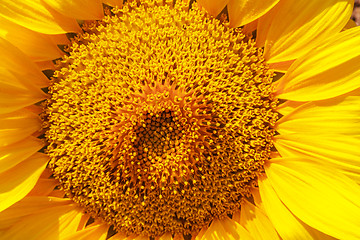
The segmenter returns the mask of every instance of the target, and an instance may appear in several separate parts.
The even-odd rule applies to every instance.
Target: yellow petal
[[[277,92],[279,98],[281,98],[298,101],[309,101],[320,100],[335,97],[359,88],[358,78],[360,77],[360,43],[360,27],[356,27],[340,33],[331,38],[325,43],[305,56],[299,59],[292,64],[287,73],[280,81]]]
[[[90,215],[84,213],[82,216],[80,221],[78,225],[77,231],[83,230],[87,225],[88,222],[90,218]],[[96,221],[96,219],[94,223],[91,224],[96,225],[101,223],[101,221]]]
[[[170,233],[167,233],[163,235],[158,239],[156,240],[173,240],[173,239]]]
[[[278,220],[276,217],[276,211],[280,209],[278,217],[288,224],[282,225],[278,222],[278,227],[280,230],[282,239],[286,240],[287,239],[291,240],[294,239],[302,239],[301,235],[307,237],[303,239],[312,239],[319,240],[317,239],[326,240],[337,240],[311,227],[304,223],[293,215],[289,211],[278,199],[278,197],[271,187],[272,186],[268,186],[268,182],[261,177],[261,185],[264,187],[270,187],[270,189],[264,189],[263,195],[271,198],[274,202],[274,206],[279,208],[272,209],[268,209],[268,210],[274,219],[274,221]],[[262,202],[260,194],[259,189],[253,189],[252,192],[257,207],[266,212]],[[295,228],[300,226],[300,231]],[[294,232],[292,235],[292,230],[296,230]],[[269,204],[266,206],[269,207]],[[289,229],[286,228],[289,227]]]
[[[0,7],[0,15],[10,21],[34,31],[43,33],[48,34],[57,34],[71,32],[80,32],[81,30],[75,19],[68,18],[52,9],[44,4],[41,0],[2,0]]]
[[[300,158],[284,158],[278,161],[273,161],[265,170],[267,176],[273,189],[284,204],[291,212],[308,225],[331,236],[341,239],[360,239],[360,186],[342,174],[325,166],[304,161]]]
[[[288,61],[286,62],[279,62],[271,64],[269,64],[269,67],[272,69],[276,70],[277,72],[286,73],[289,69],[291,65],[292,65],[294,61]]]
[[[251,191],[252,197],[253,195],[254,202],[256,206],[257,207],[264,211],[265,212],[263,205],[263,202],[262,202],[259,190],[259,188],[252,188]]]
[[[319,135],[289,134],[281,135],[276,136],[275,145],[277,149],[283,157],[293,157],[295,156],[304,158],[308,158],[317,163],[331,166],[339,170],[350,178],[359,183],[360,183],[360,146],[360,139],[351,136],[343,135]]]
[[[303,102],[287,101],[286,101],[278,106],[277,107],[276,111],[280,113],[285,116],[289,114],[295,110],[295,109],[304,104]]]
[[[358,43],[360,40],[360,27],[356,27],[345,31],[328,40],[327,43],[310,52],[309,54],[297,60],[290,68],[287,74],[282,78],[277,91],[279,99],[281,98],[298,101],[309,101],[320,100],[335,97],[359,88],[358,79],[360,75],[359,65],[360,57],[360,47]]]
[[[349,20],[343,29],[344,30],[345,30],[356,27],[357,25],[354,20],[350,19]]]
[[[54,63],[51,61],[37,61],[36,64],[40,70],[54,70],[54,71],[56,70],[55,67]]]
[[[256,20],[251,22],[243,26],[245,27],[242,28],[242,32],[246,35],[250,35],[256,30],[258,23],[258,19]]]
[[[239,240],[237,239],[246,240],[252,240],[253,238],[251,237],[249,232],[242,226],[235,221],[226,217],[220,220],[217,219],[213,220],[209,228],[206,229],[206,231],[202,231],[198,236],[196,236],[195,240]]]
[[[207,12],[211,14],[212,16],[216,17],[224,8],[229,1],[230,0],[199,0],[197,1],[200,6],[205,8]]]
[[[31,59],[17,48],[4,39],[0,38],[0,50],[2,57],[2,61],[0,61],[0,73],[7,74],[6,71],[11,73],[16,79],[12,84],[16,84],[17,87],[22,86],[28,89],[34,89],[34,86],[41,87],[46,87],[49,85],[49,81],[46,77],[33,62]],[[2,82],[6,82],[4,78]]]
[[[281,201],[277,195],[276,191],[273,188],[268,178],[264,178],[259,180],[259,189],[263,205],[267,215],[283,240],[303,240],[305,239],[310,240],[314,238],[311,235],[307,230],[301,223],[287,208]]]
[[[47,209],[59,206],[68,205],[73,204],[73,201],[69,199],[42,196],[40,197],[26,197],[0,213],[0,229],[7,229],[24,217],[46,211]]]
[[[70,44],[70,41],[66,34],[59,34],[55,35],[48,35],[48,36],[52,41],[53,42],[58,45],[66,45]]]
[[[341,97],[335,98],[323,101],[305,103],[286,115],[278,121],[277,131],[282,134],[295,133],[302,133],[314,135],[323,134],[345,134],[351,136],[360,135],[360,129],[359,125],[360,119],[360,96],[343,96]]]
[[[29,137],[21,141],[5,147],[0,148],[0,175],[3,171],[4,172],[18,164],[24,160],[28,158],[43,147],[44,146],[44,142],[34,137]],[[0,119],[0,123],[1,125],[1,121]]]
[[[49,195],[53,191],[55,187],[59,185],[59,183],[56,179],[52,178],[50,179],[40,178],[34,187],[27,195],[28,196],[45,196]]]
[[[109,225],[103,224],[96,224],[98,225],[89,226],[84,229],[71,234],[65,237],[64,240],[106,240],[108,228],[109,228]]]
[[[46,94],[37,93],[27,90],[25,90],[5,84],[0,82],[0,88],[5,92],[0,92],[0,114],[3,114],[11,112],[36,103],[46,98]]]
[[[249,202],[245,201],[241,206],[241,211],[234,214],[239,214],[239,218],[240,224],[246,228],[249,232],[252,237],[259,240],[264,239],[271,239],[275,240],[280,238],[279,237],[273,225],[269,219],[263,211]]]
[[[103,11],[102,4],[100,0],[79,0],[75,1],[71,0],[44,0],[46,3],[57,11],[66,16],[72,18],[84,20],[93,20],[100,19],[104,16]]]
[[[6,114],[0,114],[0,147],[6,146],[11,144],[15,144],[14,146],[16,149],[16,142],[26,138],[30,135],[37,131],[41,128],[41,121],[37,115],[30,111],[25,109],[21,109],[21,110],[14,112]]]
[[[31,86],[28,88],[19,84],[21,76],[15,76],[16,73],[12,73],[5,69],[0,66],[0,87],[1,91],[0,98],[0,114],[8,113],[36,103],[46,98],[47,96],[41,89]]]
[[[14,23],[5,19],[0,17],[1,25],[0,32],[0,36],[7,40],[17,47],[35,61],[40,61],[56,59],[62,57],[61,52],[59,48],[46,36],[30,30]]]
[[[339,0],[315,0],[309,1],[288,0],[281,1],[267,14],[259,20],[258,31],[258,40],[260,44],[265,41],[265,57],[268,63],[283,62],[296,59],[308,52],[314,47],[320,44],[327,38],[341,31],[346,24],[351,15],[353,6],[353,0],[337,1]]]
[[[41,174],[44,170],[48,161],[48,157],[44,154],[37,153],[32,156],[26,160],[20,163],[11,169],[7,171],[0,174],[0,212],[9,207],[20,200],[27,195],[35,185]]]
[[[227,6],[229,16],[230,26],[233,27],[237,27],[242,26],[251,22],[261,17],[277,4],[280,1],[278,0],[230,0]]]
[[[116,6],[121,7],[123,5],[123,1],[121,0],[102,0],[102,2],[111,6]]]
[[[65,206],[61,206],[50,208],[45,211],[25,217],[15,224],[8,230],[5,233],[3,237],[8,240],[17,240],[22,239],[33,240],[46,239],[44,240],[62,239],[66,236],[75,232],[76,232],[77,226],[81,218],[82,214],[78,209],[71,205],[67,205]]]

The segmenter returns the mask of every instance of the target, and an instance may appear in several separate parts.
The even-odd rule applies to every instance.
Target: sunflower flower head
[[[93,218],[101,218],[117,230],[132,234],[159,236],[167,232],[188,235],[199,230],[215,218],[230,215],[240,207],[242,200],[251,198],[251,189],[256,183],[258,175],[264,172],[264,162],[269,159],[277,114],[275,110],[277,103],[272,94],[272,80],[273,74],[265,64],[261,49],[255,47],[255,42],[244,35],[241,30],[228,28],[199,9],[189,10],[187,4],[147,0],[139,4],[135,2],[128,3],[122,9],[114,8],[103,20],[84,23],[84,34],[76,36],[67,50],[69,54],[59,61],[49,91],[51,96],[46,102],[43,115],[48,144],[47,151],[55,178],[59,180],[62,188],[72,200],[81,205]]]
[[[175,0],[2,0],[0,7],[0,103],[0,240],[224,240],[360,239],[360,126],[360,64],[360,28],[347,23],[351,15],[353,0]]]

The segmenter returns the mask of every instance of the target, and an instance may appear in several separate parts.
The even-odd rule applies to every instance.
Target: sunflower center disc
[[[190,10],[182,3],[174,4],[147,0],[140,4],[133,3],[126,4],[122,9],[113,9],[102,21],[86,22],[83,27],[85,33],[74,38],[66,56],[59,62],[49,90],[50,96],[43,113],[48,144],[47,152],[51,159],[49,165],[68,197],[83,207],[87,213],[112,225],[115,230],[131,234],[158,236],[166,232],[189,235],[210,223],[212,219],[231,214],[240,207],[242,199],[251,196],[250,190],[256,183],[258,175],[263,172],[263,163],[269,158],[274,132],[272,128],[277,119],[275,111],[276,103],[271,94],[272,74],[265,65],[261,49],[256,48],[253,40],[249,39],[238,29],[229,29],[200,10]]]

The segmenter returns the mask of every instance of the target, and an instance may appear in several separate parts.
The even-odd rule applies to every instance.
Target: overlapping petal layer
[[[280,134],[297,133],[314,135],[325,134],[342,134],[350,136],[360,135],[360,130],[359,126],[360,122],[360,96],[343,96],[323,101],[312,102],[306,103],[294,108],[290,105],[284,112],[281,108],[280,113],[287,114],[277,122],[277,130]]]
[[[220,220],[217,219],[213,220],[209,228],[207,228],[202,231],[196,236],[195,240],[235,240],[239,239],[244,240],[253,240],[253,238],[247,230],[241,225],[235,221],[226,217]]]
[[[28,194],[35,185],[39,178],[41,174],[44,170],[48,161],[48,158],[45,154],[37,153],[23,161],[14,167],[0,174],[0,212],[9,207],[20,200]]]
[[[207,12],[213,16],[217,16],[224,8],[227,4],[228,4],[229,0],[199,0],[197,1],[199,5],[205,8]]]
[[[52,9],[41,0],[2,0],[0,7],[0,16],[1,16],[17,24],[35,31],[47,34],[57,34],[71,32],[77,32],[81,31],[81,30],[75,19],[69,18],[63,15]]]
[[[296,157],[308,158],[315,162],[333,167],[340,170],[344,174],[358,183],[360,183],[360,168],[359,164],[360,160],[360,148],[353,146],[360,146],[360,139],[352,136],[340,135],[319,135],[321,136],[314,135],[294,134],[278,135],[275,141],[275,145],[277,149],[283,157]]]
[[[21,109],[11,113],[4,114],[0,114],[0,147],[7,146],[13,144],[14,149],[21,147],[23,143],[19,143],[19,145],[16,145],[18,141],[20,141],[28,137],[37,131],[41,128],[41,121],[38,115],[32,112],[27,109]],[[28,140],[33,140],[28,138]],[[2,149],[5,151],[7,149]]]
[[[230,25],[232,27],[239,27],[254,21],[259,18],[265,14],[279,2],[279,0],[230,0],[227,6],[228,10]]]
[[[267,180],[260,182],[260,192],[264,194],[265,198],[263,198],[264,204],[273,204],[272,200],[268,199],[266,191],[273,189],[272,195],[274,199],[278,196],[278,203],[282,202],[294,215],[308,225],[329,235],[341,239],[356,239],[360,238],[360,200],[360,186],[342,174],[327,166],[313,163],[300,158],[285,158],[277,160],[275,158],[266,169]]]
[[[71,0],[42,0],[45,2],[51,7],[62,14],[68,17],[76,19],[87,20],[96,19],[100,19],[104,16],[101,3],[102,4],[100,0],[79,0],[75,1]]]
[[[241,211],[234,213],[233,218],[248,230],[251,236],[255,239],[274,239],[272,240],[280,239],[273,225],[263,210],[247,201],[244,201],[241,207]]]
[[[0,150],[0,174],[8,170],[26,159],[35,153],[39,150],[44,146],[44,142],[37,138],[33,137],[28,137],[21,141],[5,147],[1,147]],[[1,125],[1,121],[0,119],[0,123]]]
[[[37,196],[33,197],[26,197],[12,206],[1,212],[0,213],[0,230],[6,230],[8,229],[17,222],[18,222],[24,217],[36,214],[40,212],[44,212],[50,208],[56,207],[73,204],[72,200],[68,199],[59,198],[43,196]]]
[[[52,42],[48,36],[30,30],[17,24],[5,19],[6,18],[0,18],[1,25],[0,32],[0,36],[10,42],[17,47],[22,51],[28,56],[35,61],[40,61],[51,60],[62,57],[61,52],[59,48]]]
[[[313,238],[306,228],[289,210],[283,203],[279,198],[275,190],[271,184],[268,178],[259,180],[259,187],[260,193],[264,208],[268,216],[272,223],[283,240],[300,240],[307,239],[311,240]]]
[[[106,240],[108,228],[110,227],[105,224],[94,224],[96,225],[89,226],[79,231],[72,233],[64,238],[64,240]]]
[[[67,236],[76,232],[81,219],[83,214],[73,205],[66,205],[45,209],[47,210],[36,214],[33,214],[23,218],[9,229],[5,232],[4,239],[15,240],[23,239],[34,240],[42,239],[47,240],[57,240],[63,239]]]
[[[7,41],[1,38],[0,39],[0,51],[2,55],[2,60],[0,63],[0,74],[7,74],[5,75],[11,79],[5,78],[1,78],[2,82],[12,85],[19,88],[24,88],[32,91],[38,94],[41,90],[38,88],[43,87],[47,87],[49,84],[49,80],[42,73],[32,60],[27,55]],[[34,94],[30,92],[29,94]]]
[[[309,53],[296,61],[290,68],[288,72],[280,81],[277,91],[278,97],[289,100],[300,101],[310,101],[326,99],[338,96],[358,88],[359,84],[358,80],[360,76],[359,64],[360,58],[359,54],[360,48],[360,41],[358,37],[360,33],[360,27],[356,27],[340,33],[329,39],[321,46],[313,50]]]
[[[325,1],[321,0],[304,1],[292,0],[281,1],[267,14],[259,20],[258,31],[257,44],[261,46],[265,45],[265,56],[269,64],[270,63],[284,62],[298,58],[308,52],[317,45],[321,43],[327,38],[341,31],[348,21],[351,15],[353,4],[353,0],[340,1],[336,0],[329,0]]]
[[[123,1],[121,0],[102,0],[102,2],[111,6],[116,6],[121,7],[123,5]]]

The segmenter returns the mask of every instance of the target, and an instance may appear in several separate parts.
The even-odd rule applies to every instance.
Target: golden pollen
[[[269,159],[277,114],[274,110],[277,102],[271,94],[273,74],[264,63],[261,49],[256,48],[253,40],[248,38],[238,29],[229,29],[213,18],[208,17],[203,11],[196,9],[189,10],[183,3],[144,0],[140,5],[135,2],[128,3],[121,9],[114,8],[102,21],[87,22],[83,25],[84,33],[75,37],[68,49],[69,54],[59,61],[49,89],[50,97],[45,106],[43,114],[48,144],[47,152],[51,160],[49,165],[67,195],[93,217],[108,223],[118,231],[155,237],[167,232],[191,235],[217,218],[230,214],[239,209],[242,199],[251,197],[250,189],[256,186],[257,178],[263,171],[264,161]]]

